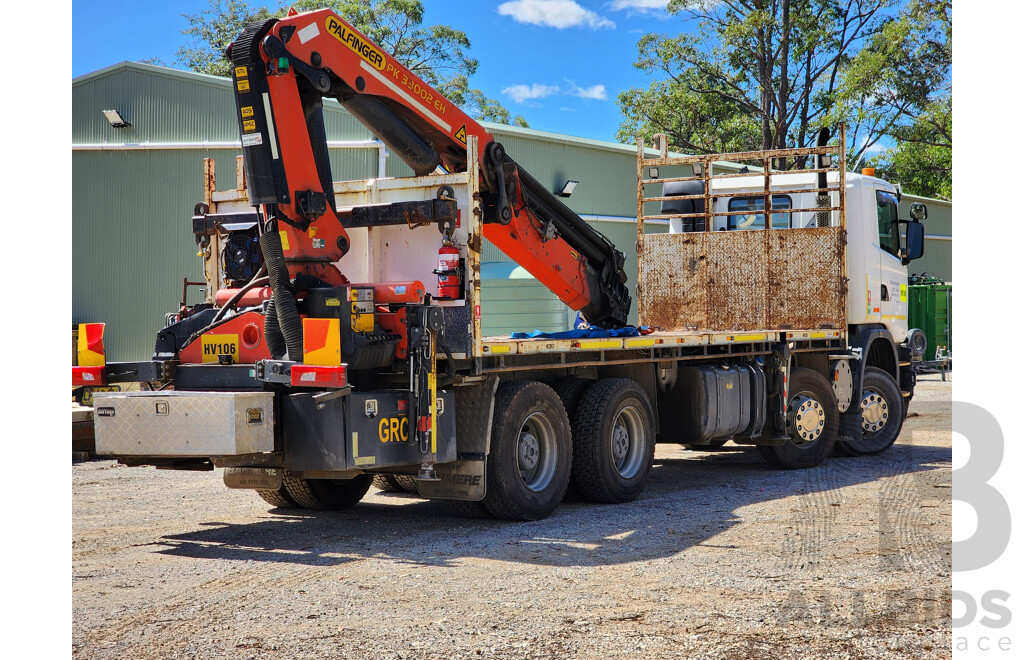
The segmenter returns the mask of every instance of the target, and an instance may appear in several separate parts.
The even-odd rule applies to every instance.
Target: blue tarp
[[[552,333],[535,330],[530,333],[516,332],[511,335],[511,339],[524,339],[537,338],[560,339],[597,338],[620,337],[634,337],[649,329],[645,326],[638,327],[629,326],[617,329],[584,328]]]

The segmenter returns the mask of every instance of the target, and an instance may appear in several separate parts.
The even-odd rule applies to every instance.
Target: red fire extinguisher
[[[460,299],[462,295],[460,263],[460,254],[458,248],[451,239],[445,237],[438,254],[438,268],[432,272],[438,275],[438,299]]]

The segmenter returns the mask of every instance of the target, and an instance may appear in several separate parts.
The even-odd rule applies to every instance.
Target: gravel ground
[[[951,382],[922,378],[900,441],[882,457],[832,458],[813,470],[790,472],[770,470],[755,451],[727,445],[724,452],[698,452],[660,444],[648,488],[635,503],[613,506],[565,503],[547,520],[523,524],[455,517],[444,503],[371,490],[361,504],[346,512],[318,513],[273,510],[253,493],[224,489],[220,473],[127,468],[106,460],[81,463],[73,467],[73,654],[83,658],[629,658],[951,657]]]

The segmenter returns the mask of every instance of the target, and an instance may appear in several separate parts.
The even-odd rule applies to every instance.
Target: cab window
[[[728,230],[742,230],[765,229],[764,212],[764,196],[752,197],[734,197],[729,200],[728,210],[736,213],[728,216]],[[792,199],[787,195],[772,195],[772,212],[771,229],[785,229],[790,227],[791,212],[775,212],[780,209],[792,209]]]
[[[898,256],[900,244],[898,217],[898,203],[896,197],[892,193],[884,191],[876,191],[876,199],[879,239],[879,245],[885,251],[893,255]]]

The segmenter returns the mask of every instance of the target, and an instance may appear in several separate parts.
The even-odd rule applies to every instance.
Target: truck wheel
[[[586,379],[574,377],[566,377],[557,383],[554,388],[566,411],[574,435],[576,433],[573,426],[577,410],[584,393],[598,381],[591,379]],[[583,499],[571,478],[563,501],[576,502]]]
[[[391,492],[418,493],[416,486],[414,477],[407,475],[388,475],[378,474],[373,476],[373,485],[383,492]]]
[[[840,441],[836,446],[840,452],[850,456],[862,456],[879,454],[892,446],[898,437],[905,419],[904,402],[902,395],[895,381],[889,373],[877,367],[866,367],[864,372],[861,407],[862,411],[862,438],[854,441]]]
[[[653,413],[647,395],[634,381],[624,378],[601,379],[586,391],[580,403],[574,422],[572,480],[579,492],[589,501],[607,503],[622,503],[634,500],[644,488],[653,461],[655,446]]]
[[[508,520],[537,520],[548,516],[562,500],[569,482],[572,458],[570,425],[563,406],[555,392],[547,385],[532,381],[520,381],[502,384],[496,393],[490,453],[487,464],[487,493],[483,501],[485,507],[496,518]]]
[[[298,506],[292,498],[288,494],[284,486],[275,490],[256,490],[257,494],[265,501],[275,507],[280,508],[295,508]]]
[[[402,489],[394,480],[392,475],[377,474],[373,476],[372,485],[382,491],[387,492],[400,492]]]
[[[798,469],[814,467],[822,462],[834,447],[838,431],[839,416],[837,400],[833,388],[826,378],[814,370],[802,368],[792,370],[790,382],[790,400],[787,410],[787,429],[791,438],[786,444],[779,446],[758,445],[758,449],[764,458],[774,467],[786,469]]]
[[[579,404],[584,394],[597,381],[573,377],[567,377],[558,382],[554,388],[565,409],[571,426],[573,424]]]
[[[418,489],[416,485],[415,477],[408,475],[392,475],[395,482],[403,491],[414,494],[418,494]]]
[[[288,476],[284,476],[284,487],[291,498],[300,506],[307,509],[324,510],[337,510],[349,508],[358,503],[369,489],[373,479],[370,474],[364,474],[348,480],[324,479],[304,479]]]

